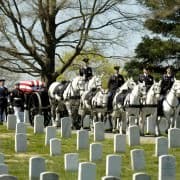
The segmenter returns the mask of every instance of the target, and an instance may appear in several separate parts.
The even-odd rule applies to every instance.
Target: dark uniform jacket
[[[7,102],[8,90],[6,87],[2,86],[1,88],[0,86],[0,105],[3,106],[1,105],[6,106],[7,106]]]
[[[151,75],[147,75],[141,74],[139,76],[139,82],[143,83],[144,81],[146,88],[146,90],[150,90],[149,89],[152,85],[154,81],[154,79]]]
[[[20,107],[23,109],[24,107],[24,100],[25,102],[24,98],[24,94],[21,90],[17,89],[13,89],[10,94],[9,99],[10,97],[10,102],[13,106]]]
[[[7,88],[3,86],[4,87],[0,87],[0,106],[2,106],[6,107],[7,106],[7,102],[8,90]]]
[[[124,84],[124,79],[122,75],[118,74],[119,75],[112,75],[109,80],[108,83],[108,87],[109,91],[112,91],[110,92],[115,91],[118,89],[118,88]]]
[[[93,76],[92,72],[92,68],[90,67],[82,67],[84,68],[80,68],[79,72],[80,76],[84,76],[85,77],[85,81],[87,81]]]
[[[161,87],[161,94],[164,95],[168,92],[166,91],[169,91],[171,88],[174,82],[174,75],[169,76],[166,74],[164,74],[162,78]]]

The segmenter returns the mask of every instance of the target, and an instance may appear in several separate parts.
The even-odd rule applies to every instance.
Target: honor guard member
[[[108,85],[109,94],[108,99],[108,111],[111,111],[112,109],[112,102],[117,89],[123,85],[125,81],[124,82],[124,77],[120,74],[119,73],[120,66],[114,66],[115,74],[114,74],[109,78]]]
[[[144,82],[146,87],[146,91],[148,91],[154,82],[154,78],[153,77],[150,73],[150,69],[148,67],[144,67],[143,70],[143,74],[140,74],[139,77],[139,82],[143,83]]]
[[[7,87],[3,86],[5,85],[5,79],[1,78],[0,81],[0,124],[3,124],[3,122],[5,119],[5,115],[7,112],[7,103],[8,91]]]
[[[160,98],[158,102],[158,115],[163,115],[163,111],[162,106],[163,101],[167,93],[168,93],[172,86],[175,80],[175,76],[173,72],[173,68],[169,66],[170,67],[167,67],[165,75],[164,73],[161,80],[161,87]]]
[[[18,123],[19,122],[23,122],[23,118],[24,104],[25,101],[24,96],[24,92],[19,89],[19,82],[17,82],[16,84],[15,82],[14,88],[10,93],[9,97],[11,105],[13,106],[14,114],[16,115]]]
[[[84,58],[83,61],[85,64],[84,66],[79,69],[79,72],[80,76],[84,76],[85,77],[85,81],[89,81],[92,77],[93,76],[92,69],[89,65],[89,59],[88,58]]]
[[[159,94],[166,95],[167,93],[171,88],[175,80],[175,78],[172,67],[167,67],[166,72],[162,77],[161,86],[161,93]]]

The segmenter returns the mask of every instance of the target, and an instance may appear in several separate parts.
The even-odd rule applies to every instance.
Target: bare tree
[[[27,73],[33,76],[40,76],[47,84],[47,86],[52,82],[69,67],[78,56],[83,54],[85,50],[88,54],[88,49],[94,47],[98,47],[102,45],[117,43],[113,34],[108,32],[106,28],[114,29],[120,29],[123,21],[135,20],[136,15],[123,13],[120,9],[120,5],[123,0],[42,0],[32,0],[28,1],[16,0],[2,0],[0,3],[0,17],[1,21],[0,34],[1,41],[0,48],[0,61],[5,62],[0,64],[0,67],[7,70],[18,73]],[[73,52],[69,58],[65,60],[62,58],[64,53],[69,51]],[[61,68],[56,69],[56,60],[58,60]]]

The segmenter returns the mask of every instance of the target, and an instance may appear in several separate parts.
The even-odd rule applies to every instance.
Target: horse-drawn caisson
[[[38,114],[40,114],[44,116],[44,126],[46,126],[50,124],[51,118],[50,109],[50,105],[49,101],[47,88],[46,88],[44,83],[42,81],[36,80],[29,80],[25,81],[20,81],[19,84],[19,89],[23,92],[24,96],[24,109],[29,111],[29,121],[32,126],[34,125],[34,116]]]
[[[44,116],[44,125],[46,126],[51,124],[55,126],[60,126],[60,118],[68,116],[73,120],[72,128],[77,129],[83,127],[83,120],[86,115],[91,115],[92,122],[99,121],[105,121],[109,120],[113,130],[118,131],[122,133],[126,132],[127,126],[132,116],[137,120],[137,125],[140,125],[140,131],[143,136],[145,132],[144,127],[145,123],[146,125],[147,115],[153,119],[155,125],[154,129],[156,129],[155,135],[159,136],[160,134],[159,124],[161,119],[159,116],[157,108],[161,89],[161,82],[154,82],[147,92],[144,83],[138,83],[131,79],[127,79],[122,86],[117,89],[113,99],[112,106],[113,106],[112,111],[109,112],[107,107],[108,103],[108,89],[103,89],[101,80],[102,76],[100,75],[93,75],[87,82],[83,76],[76,76],[70,81],[53,82],[47,90],[43,82],[39,81],[20,81],[19,88],[24,92],[25,102],[25,107],[29,112],[29,120],[32,126],[34,123],[34,115],[40,114]],[[175,80],[172,87],[168,92],[163,101],[162,106],[164,116],[168,122],[168,128],[176,126],[180,109],[179,101],[180,97],[180,80]],[[101,119],[97,119],[97,117],[101,117]]]

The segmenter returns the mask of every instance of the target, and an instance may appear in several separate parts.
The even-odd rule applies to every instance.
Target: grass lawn
[[[64,153],[79,153],[80,162],[84,162],[89,161],[89,150],[84,150],[76,151],[76,134],[72,134],[72,138],[65,139],[60,137],[60,131],[58,130],[57,134],[57,138],[61,139],[62,149],[62,154],[59,156],[50,156],[49,146],[45,146],[45,134],[34,134],[32,126],[27,128],[27,153],[15,153],[14,141],[15,139],[15,131],[11,130],[7,130],[5,125],[0,125],[0,153],[4,153],[5,157],[4,163],[8,165],[9,173],[10,174],[18,177],[18,180],[28,180],[29,164],[29,158],[38,155],[46,159],[46,170],[49,171],[56,172],[59,176],[61,180],[77,180],[77,173],[64,172]],[[143,144],[139,146],[127,147],[126,153],[117,153],[122,156],[122,165],[123,163],[121,177],[124,180],[132,180],[132,174],[135,173],[131,170],[130,157],[130,149],[144,149],[145,153],[146,167],[145,172],[151,176],[151,180],[158,180],[158,158],[154,156],[155,148],[155,144]],[[105,162],[107,154],[113,154],[113,139],[107,139],[102,142],[103,146],[103,159],[96,162],[96,174],[97,180],[101,180],[101,176],[105,176]],[[180,148],[169,149],[169,154],[176,156],[176,180],[180,179]],[[90,143],[94,142],[93,141],[93,136],[90,136]]]

